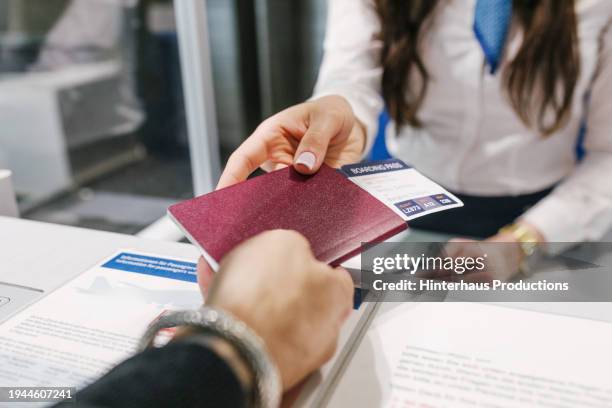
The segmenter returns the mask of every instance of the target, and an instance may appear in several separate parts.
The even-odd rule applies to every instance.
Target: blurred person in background
[[[323,162],[336,167],[361,160],[373,145],[379,114],[386,105],[392,121],[385,138],[389,151],[455,193],[465,203],[464,207],[412,221],[409,225],[450,234],[514,243],[503,247],[504,256],[510,263],[503,277],[513,275],[536,246],[547,247],[546,243],[577,242],[600,239],[612,225],[612,83],[612,2],[605,0],[330,0],[324,57],[312,99],[267,118],[231,156],[219,182],[221,188],[246,179],[258,166],[268,171],[290,165],[306,175],[316,172]],[[579,155],[576,150],[583,126],[585,130]]]

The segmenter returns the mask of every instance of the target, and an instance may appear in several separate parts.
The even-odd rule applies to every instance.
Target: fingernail
[[[316,162],[316,158],[314,154],[311,152],[302,152],[298,157],[295,163],[296,165],[299,164],[303,165],[309,169],[311,171],[314,167]]]

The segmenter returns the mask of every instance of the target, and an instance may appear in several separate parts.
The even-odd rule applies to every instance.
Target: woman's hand
[[[291,165],[299,172],[305,174],[315,173],[323,163],[336,167],[358,161],[361,157],[365,144],[365,134],[364,127],[356,119],[348,102],[342,96],[327,96],[291,107],[265,120],[245,142],[230,156],[217,187],[222,188],[243,181],[260,166],[267,172]]]
[[[498,234],[483,241],[478,241],[470,239],[457,238],[449,241],[445,247],[445,256],[456,258],[462,257],[475,259],[478,258],[484,258],[484,269],[458,274],[454,272],[450,271],[446,279],[454,281],[461,280],[468,282],[490,282],[496,279],[506,281],[510,279],[519,272],[520,265],[523,259],[523,254],[520,246],[516,240]]]
[[[290,388],[333,356],[341,325],[351,311],[354,287],[349,274],[341,268],[334,269],[314,258],[307,240],[295,231],[277,230],[263,233],[243,243],[232,251],[222,260],[218,274],[213,277],[212,272],[202,258],[198,265],[198,280],[208,305],[224,309],[243,321],[263,339],[280,372],[285,390]]]
[[[457,238],[449,241],[445,248],[446,255],[453,257],[469,257],[473,258],[482,257],[486,257],[485,268],[481,271],[474,272],[461,275],[453,274],[452,278],[461,279],[472,282],[489,282],[495,279],[506,281],[510,279],[519,273],[521,264],[525,257],[524,253],[518,240],[512,233],[504,232],[500,232],[483,241],[478,241],[470,239]],[[522,226],[529,229],[540,245],[545,245],[545,239],[536,227],[521,221],[518,221]]]

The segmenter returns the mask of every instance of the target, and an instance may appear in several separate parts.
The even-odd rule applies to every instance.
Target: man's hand
[[[334,269],[314,258],[307,240],[296,232],[280,230],[263,233],[245,242],[233,250],[221,261],[219,273],[213,277],[210,269],[202,258],[198,265],[198,279],[208,305],[224,309],[243,321],[263,339],[273,359],[279,368],[285,391],[293,386],[332,357],[335,350],[340,328],[352,308],[353,284],[349,274],[341,268]]]

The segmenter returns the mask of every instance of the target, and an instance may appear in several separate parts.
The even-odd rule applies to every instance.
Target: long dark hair
[[[521,26],[523,33],[522,44],[515,57],[503,68],[502,82],[513,108],[521,120],[528,126],[535,128],[544,135],[549,135],[564,126],[570,114],[573,97],[580,70],[580,59],[577,35],[577,23],[573,0],[513,0],[513,19]],[[421,41],[434,20],[439,0],[375,0],[376,10],[381,22],[380,38],[383,42],[382,63],[384,70],[382,82],[382,92],[391,116],[400,125],[406,123],[419,127],[418,111],[426,94],[429,74],[421,55]],[[416,76],[419,81],[408,81]]]

